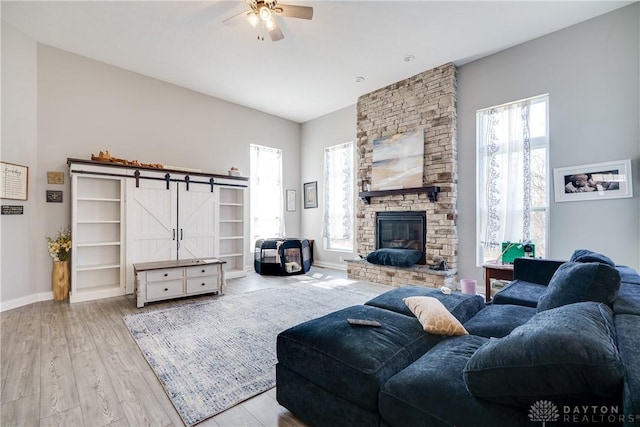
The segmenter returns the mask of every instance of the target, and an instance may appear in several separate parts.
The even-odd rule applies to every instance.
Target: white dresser
[[[224,294],[225,276],[222,266],[226,263],[216,258],[201,258],[195,259],[152,262],[134,264],[135,282],[135,292],[138,308],[143,307],[146,302],[157,301],[180,297],[209,293]]]

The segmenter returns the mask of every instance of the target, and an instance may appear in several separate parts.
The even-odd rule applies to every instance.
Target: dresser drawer
[[[186,277],[194,277],[209,276],[218,274],[219,269],[219,265],[218,264],[214,265],[205,265],[194,267],[190,267],[186,268]]]
[[[217,275],[213,276],[210,276],[198,278],[191,278],[187,279],[187,293],[192,293],[210,291],[218,291],[218,285],[219,279]]]
[[[148,283],[146,287],[147,300],[162,298],[162,299],[177,296],[184,295],[183,285],[183,281],[181,278],[180,280],[176,280],[154,283]]]
[[[162,269],[150,271],[146,272],[147,278],[147,282],[154,282],[168,280],[177,279],[181,279],[183,276],[183,269],[179,268],[170,268],[168,269]]]

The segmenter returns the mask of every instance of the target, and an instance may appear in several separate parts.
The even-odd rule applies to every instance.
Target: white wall
[[[38,214],[40,194],[37,190],[36,181],[40,173],[37,163],[37,93],[36,88],[37,70],[36,43],[10,25],[2,23],[1,33],[2,39],[2,125],[0,157],[2,161],[29,166],[28,193],[28,201],[2,199],[1,204],[23,206],[24,215],[3,215],[0,219],[0,256],[1,262],[0,285],[0,301],[14,300],[16,305],[24,305],[38,300],[53,298],[50,290],[37,286],[34,273],[36,262],[32,255],[37,251],[37,247],[46,248],[46,241],[38,231],[40,223]]]
[[[300,207],[302,211],[302,237],[314,240],[314,259],[318,265],[332,266],[337,268],[346,269],[346,264],[340,260],[354,258],[354,252],[345,252],[329,250],[325,250],[323,240],[321,236],[322,222],[322,208],[324,187],[323,182],[323,168],[324,148],[343,143],[353,141],[355,148],[356,134],[356,106],[353,105],[307,122],[302,125],[301,150],[301,181],[298,194],[302,195],[302,184],[306,182],[317,181],[318,195],[318,208],[304,209],[301,201]]]
[[[37,86],[35,69],[31,70],[31,78],[27,85],[32,98],[37,94],[37,127],[34,98],[30,107],[31,122],[23,127],[33,134],[30,141],[32,154],[27,159],[14,158],[16,163],[23,162],[31,167],[33,184],[30,188],[30,203],[38,207],[32,222],[22,230],[12,229],[11,241],[3,237],[2,308],[16,305],[15,299],[50,291],[51,260],[46,249],[45,236],[53,236],[60,227],[70,225],[70,191],[67,158],[90,159],[91,154],[106,150],[116,157],[150,163],[199,168],[206,172],[225,174],[231,165],[239,167],[245,177],[249,175],[249,144],[254,143],[283,149],[284,188],[297,188],[300,178],[300,124],[266,114],[51,47],[23,41],[21,45],[10,39],[6,43],[22,55],[27,50],[34,61],[37,53]],[[5,112],[9,108],[3,108],[3,151],[21,152],[22,144],[17,138],[4,138]],[[299,211],[286,215],[288,234],[300,234],[300,215]],[[44,203],[45,189],[64,190],[63,204]],[[65,186],[46,184],[46,171],[65,171]],[[28,78],[21,74],[3,78],[3,89]],[[16,240],[33,250],[7,251],[8,243]],[[6,64],[5,41],[3,32],[3,73]],[[2,216],[3,230],[9,220]],[[248,242],[246,250],[250,252],[253,242]],[[29,287],[15,285],[28,281]],[[247,257],[247,265],[251,264],[253,258]],[[4,280],[7,275],[14,280]]]
[[[639,86],[640,71],[639,64],[639,3],[630,6],[459,67],[458,78],[459,232],[460,277],[482,279],[482,271],[475,266],[475,161],[475,110],[546,93],[550,93],[550,167],[552,168],[631,158],[633,164],[634,198],[611,200],[555,203],[551,195],[549,258],[568,259],[574,249],[585,248],[604,253],[620,264],[640,268],[640,212],[638,200],[640,185],[638,163],[640,156],[638,121],[640,115]]]

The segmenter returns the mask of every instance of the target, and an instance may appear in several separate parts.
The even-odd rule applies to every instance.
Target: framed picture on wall
[[[304,183],[303,187],[304,197],[304,209],[313,208],[318,208],[317,195],[317,181],[312,182]]]
[[[286,192],[286,211],[287,211],[291,212],[296,210],[296,194],[295,190],[291,189],[287,189]]]
[[[4,199],[21,200],[27,201],[28,197],[28,167],[22,165],[5,162],[0,162],[0,198]]]
[[[631,163],[630,159],[616,161],[581,165],[554,169],[554,189],[556,202],[595,200],[633,197]]]

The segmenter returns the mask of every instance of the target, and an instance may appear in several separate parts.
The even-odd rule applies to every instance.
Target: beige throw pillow
[[[429,333],[449,336],[460,335],[467,335],[468,333],[462,325],[447,309],[438,299],[431,297],[419,296],[403,298],[403,300],[408,307],[421,323],[425,331]]]

